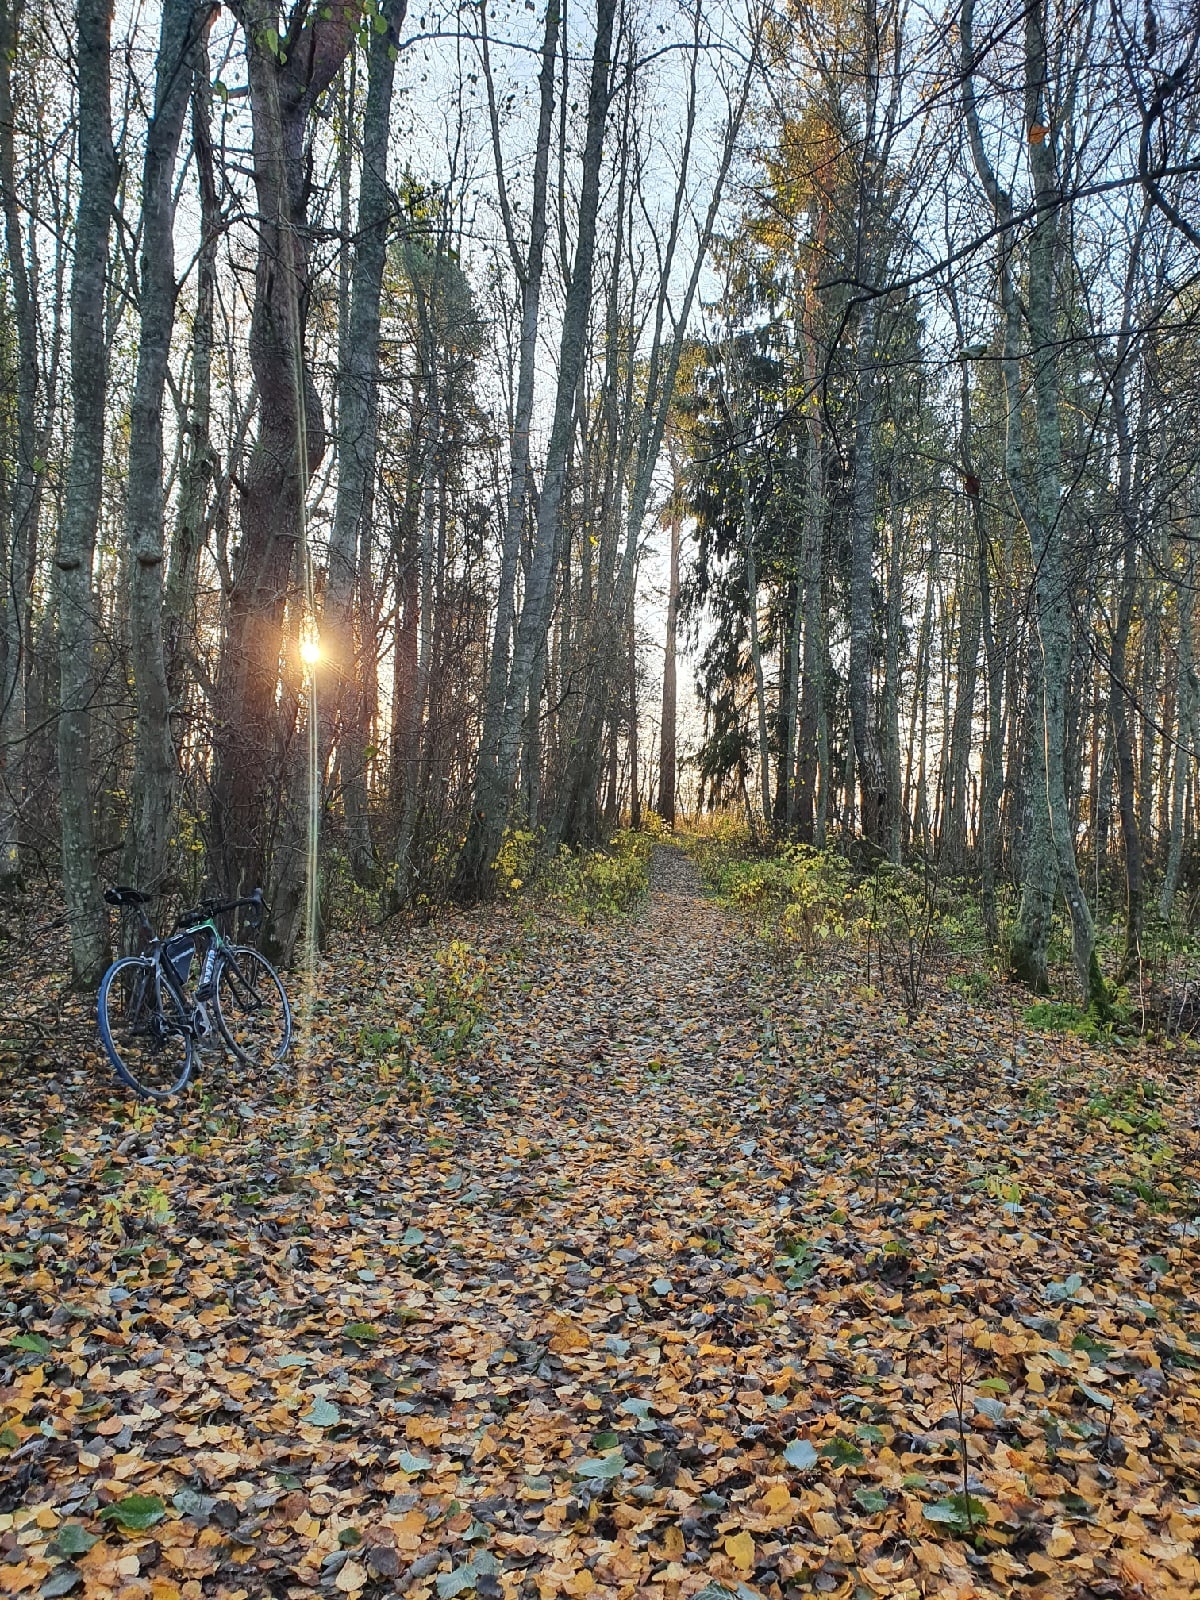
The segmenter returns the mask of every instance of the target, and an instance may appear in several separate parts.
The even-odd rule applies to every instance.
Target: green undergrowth
[[[920,1009],[933,965],[948,958],[970,963],[969,999],[985,999],[989,985],[982,969],[989,955],[977,904],[957,881],[943,880],[930,864],[897,865],[883,860],[863,869],[838,850],[756,838],[744,824],[721,818],[684,841],[704,876],[723,900],[746,919],[779,966],[809,978],[853,962],[868,981],[881,980],[896,993],[910,1015]]]
[[[1119,999],[1111,1003],[1107,1014],[1102,1015],[1093,1007],[1084,1008],[1076,1004],[1056,1001],[1039,1001],[1024,1009],[1023,1018],[1027,1024],[1041,1032],[1072,1035],[1092,1044],[1110,1043],[1132,1025],[1130,1008]]]
[[[509,830],[497,862],[496,879],[500,897],[511,901],[519,897],[568,920],[584,923],[629,912],[639,903],[648,890],[650,860],[655,839],[651,832],[622,829],[615,833],[607,845],[577,852],[563,846],[553,855],[544,854],[541,838],[530,830]]]

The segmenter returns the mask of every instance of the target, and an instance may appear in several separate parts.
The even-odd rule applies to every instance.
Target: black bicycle
[[[205,901],[181,914],[167,938],[157,937],[145,908],[152,896],[125,885],[106,889],[105,900],[136,920],[142,952],[118,958],[105,973],[98,996],[98,1023],[103,1046],[121,1079],[139,1094],[152,1099],[168,1099],[182,1091],[193,1074],[197,1052],[217,1033],[238,1060],[251,1067],[268,1068],[284,1061],[292,1038],[292,1015],[283,984],[270,962],[254,946],[229,942],[217,921],[245,909],[249,927],[260,925],[264,908],[261,888],[251,896],[227,902]],[[193,993],[187,990],[196,956],[201,958],[200,979]]]

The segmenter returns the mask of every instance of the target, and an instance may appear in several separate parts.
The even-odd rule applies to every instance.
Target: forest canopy
[[[0,182],[4,211],[0,384],[0,873],[10,890],[45,882],[66,901],[75,981],[97,982],[113,949],[103,886],[120,881],[180,899],[267,891],[270,952],[287,959],[329,919],[489,898],[506,839],[528,834],[543,855],[598,842],[620,821],[733,806],[758,833],[931,871],[977,897],[987,937],[1034,990],[1049,987],[1056,914],[1066,920],[1079,996],[1102,1013],[1158,936],[1186,938],[1196,892],[1200,705],[1193,646],[1200,423],[1197,381],[1197,19],[1186,7],[962,3],[919,10],[886,0],[670,5],[661,0],[476,4],[410,15],[405,1],[170,1],[134,11],[82,0],[71,11],[0,0]]]

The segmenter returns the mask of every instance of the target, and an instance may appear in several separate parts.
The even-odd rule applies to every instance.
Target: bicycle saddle
[[[144,893],[130,886],[114,886],[104,890],[104,900],[110,905],[120,907],[134,907],[148,903],[152,898],[151,894]]]

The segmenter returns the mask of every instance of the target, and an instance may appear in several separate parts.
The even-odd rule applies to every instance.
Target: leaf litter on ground
[[[661,849],[651,898],[635,916],[584,926],[506,908],[347,945],[323,964],[299,1055],[285,1080],[239,1081],[212,1059],[178,1108],[131,1105],[105,1080],[82,1004],[68,1000],[41,1056],[9,1060],[0,1182],[0,1592],[232,1600],[311,1594],[536,1600],[606,1594],[655,1600],[782,1600],[793,1595],[1006,1595],[1032,1584],[1040,1597],[1200,1593],[1200,1349],[1194,1225],[1197,1091],[1186,1066],[1030,1033],[946,990],[911,1024],[850,970],[783,978],[700,884],[686,857]]]

